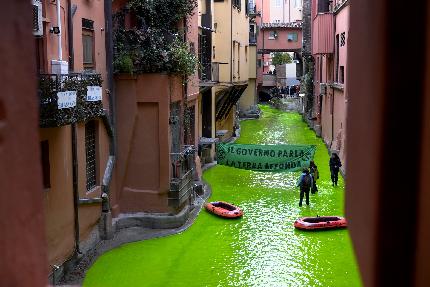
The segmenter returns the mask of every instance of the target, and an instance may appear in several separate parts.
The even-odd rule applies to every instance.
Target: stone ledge
[[[187,221],[190,211],[190,206],[186,205],[178,214],[157,214],[141,213],[125,214],[121,214],[113,220],[114,229],[118,231],[125,228],[136,227],[148,228],[157,229],[163,229],[176,228],[181,226]]]

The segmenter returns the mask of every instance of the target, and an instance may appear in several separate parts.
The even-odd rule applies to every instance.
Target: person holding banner
[[[329,163],[331,175],[332,185],[335,186],[335,185],[337,186],[338,181],[338,177],[339,169],[342,165],[340,159],[336,153],[333,153],[330,158]]]
[[[306,195],[306,205],[310,206],[309,205],[309,196],[310,188],[311,188],[313,184],[313,180],[311,175],[309,174],[309,170],[306,168],[304,168],[302,173],[299,179],[297,186],[300,187],[300,195],[299,208],[300,206],[301,208],[304,195]]]

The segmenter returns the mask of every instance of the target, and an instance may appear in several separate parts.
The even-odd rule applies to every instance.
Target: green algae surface
[[[224,166],[215,166],[204,173],[204,179],[211,185],[213,193],[210,201],[222,200],[234,203],[244,209],[244,217],[238,220],[226,220],[202,210],[195,222],[190,228],[180,234],[128,244],[107,253],[100,257],[88,272],[83,286],[199,286],[272,287],[319,286],[325,287],[340,286],[350,287],[362,286],[349,235],[347,230],[339,230],[307,232],[294,229],[293,222],[298,218],[304,216],[329,215],[344,215],[344,181],[340,178],[338,187],[332,187],[328,165],[329,156],[325,145],[302,121],[298,114],[281,112],[262,105],[263,117],[258,120],[241,121],[241,136],[237,143],[270,144],[317,144],[315,160],[321,174],[318,182],[319,192],[310,198],[310,207],[298,207],[299,193],[296,183],[300,173],[276,173],[242,170]]]

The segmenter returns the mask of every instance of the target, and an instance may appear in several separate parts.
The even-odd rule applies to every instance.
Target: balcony
[[[102,90],[102,79],[100,74],[89,74],[76,73],[72,74],[64,74],[60,75],[54,74],[40,74],[38,91],[40,103],[40,120],[39,125],[43,128],[58,127],[78,122],[84,122],[103,115]]]
[[[327,13],[320,13],[314,18],[313,23],[313,27],[312,31],[313,35],[312,48],[312,52],[314,55],[319,54],[330,54],[334,53],[334,20],[333,13],[329,12]]]
[[[255,33],[251,32],[249,32],[249,44],[252,45],[256,45],[257,43],[257,37]]]
[[[248,8],[248,16],[253,17],[259,16],[261,15],[260,11],[257,11],[257,8],[255,4],[252,8],[251,6],[249,7]]]
[[[194,161],[195,147],[191,145],[192,146],[185,146],[180,153],[170,153],[171,159],[171,176],[169,196],[169,206],[176,208],[180,208],[185,203],[189,200],[192,195],[193,176],[194,166]]]
[[[219,64],[221,63],[215,62],[211,62],[213,63],[208,63],[202,64],[200,71],[199,69],[200,86],[213,86],[214,84],[219,82]]]

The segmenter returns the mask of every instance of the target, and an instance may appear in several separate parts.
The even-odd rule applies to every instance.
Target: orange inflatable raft
[[[295,228],[305,230],[317,230],[330,229],[343,228],[347,227],[347,223],[345,219],[346,218],[335,216],[318,216],[316,217],[306,217],[300,218],[294,222],[294,224]]]
[[[205,208],[210,212],[222,217],[229,218],[237,218],[242,216],[243,215],[243,211],[238,207],[226,202],[220,201],[216,201],[218,202],[210,202],[205,204]]]

